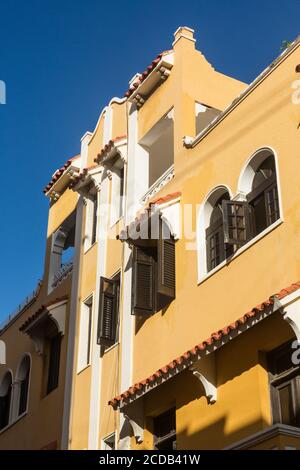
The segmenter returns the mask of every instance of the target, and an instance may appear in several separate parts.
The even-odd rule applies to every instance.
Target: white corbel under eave
[[[201,359],[196,363],[190,367],[190,371],[197,377],[202,384],[204,388],[206,397],[208,401],[208,403],[212,404],[216,402],[217,398],[217,385],[216,372],[215,355],[211,354]]]
[[[133,432],[133,436],[135,437],[137,443],[140,444],[143,442],[144,436],[144,430],[142,426],[136,421],[132,418],[126,415],[123,416],[128,420]]]

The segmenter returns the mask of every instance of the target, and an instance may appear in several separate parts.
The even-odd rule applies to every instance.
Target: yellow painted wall
[[[177,449],[221,449],[264,429],[272,424],[268,379],[264,354],[292,338],[293,333],[290,327],[282,318],[280,314],[276,313],[233,340],[215,353],[217,377],[217,401],[213,404],[208,404],[202,384],[191,372],[186,370],[167,382],[159,386],[144,397],[144,412],[146,417],[144,442],[140,445],[134,445],[138,449],[144,448],[153,449],[153,431],[152,418],[176,405],[176,417]]]

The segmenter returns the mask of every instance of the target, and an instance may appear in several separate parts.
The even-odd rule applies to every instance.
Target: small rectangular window
[[[251,229],[250,208],[248,203],[240,201],[223,200],[222,203],[223,220],[224,228],[224,241],[226,244],[237,245],[239,246],[244,244],[251,239]]]
[[[82,306],[80,317],[79,347],[78,348],[78,372],[85,368],[86,366],[90,364],[91,346],[91,334],[92,322],[93,302],[93,298],[92,296],[84,302]]]
[[[268,354],[268,362],[270,374],[270,380],[271,400],[274,423],[280,423],[300,427],[300,367],[293,364],[291,359],[293,351],[291,347],[291,341]]]
[[[97,234],[97,214],[98,208],[97,197],[97,193],[93,195],[92,202],[92,219],[91,238],[91,245],[92,245],[96,242]]]
[[[164,450],[164,451],[176,449],[176,409],[172,407],[172,409],[154,418],[154,448],[158,450]]]

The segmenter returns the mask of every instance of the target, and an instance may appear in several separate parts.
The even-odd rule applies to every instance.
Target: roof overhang
[[[142,106],[155,89],[163,83],[169,76],[174,63],[174,54],[172,50],[170,52],[163,54],[161,58],[157,64],[146,77],[146,78],[142,80],[138,78],[137,80],[141,82],[131,94],[128,99],[131,102],[135,103],[138,108]]]
[[[189,369],[193,371],[197,370],[197,366],[203,359],[255,325],[268,317],[275,312],[280,312],[293,329],[300,345],[300,315],[299,304],[295,303],[300,301],[300,281],[282,290],[254,308],[233,323],[212,334],[209,338],[197,345],[154,373],[150,376],[134,385],[120,395],[109,401],[109,405],[116,409],[122,409],[180,373],[185,370]]]

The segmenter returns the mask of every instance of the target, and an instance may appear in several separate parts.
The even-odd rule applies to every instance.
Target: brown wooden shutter
[[[97,343],[106,346],[110,346],[115,343],[116,339],[117,316],[118,302],[118,281],[113,279],[108,279],[101,276],[100,283],[99,312],[98,321],[98,328]]]
[[[158,283],[157,292],[173,300],[175,297],[175,244],[174,239],[170,233],[169,229],[165,225],[160,219],[160,228],[158,244]]]
[[[155,261],[152,252],[149,250],[141,248],[137,246],[133,246],[132,288],[132,314],[139,315],[148,315],[153,313],[155,309]]]
[[[251,209],[248,203],[241,201],[237,201],[223,200],[222,203],[223,218],[224,232],[224,241],[226,244],[237,245],[242,245],[251,239]]]

